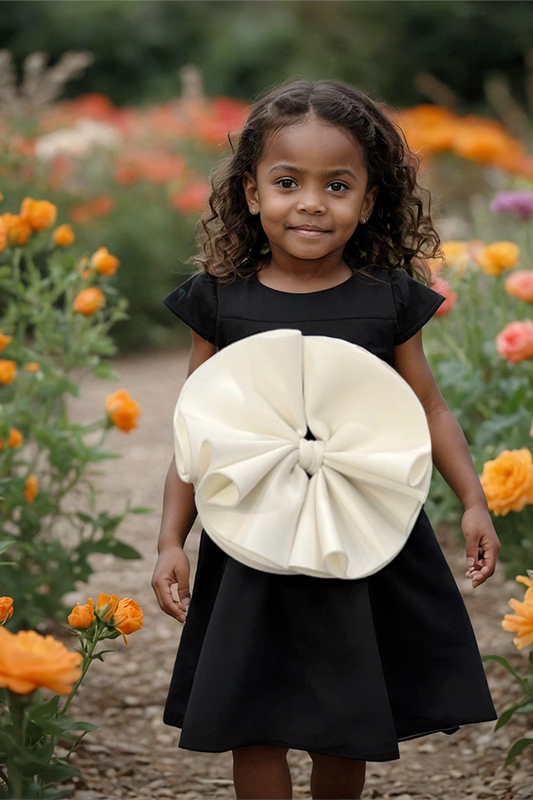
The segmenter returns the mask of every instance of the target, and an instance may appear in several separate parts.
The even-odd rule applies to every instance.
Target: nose
[[[321,214],[325,213],[326,209],[325,203],[322,195],[319,190],[309,187],[300,191],[297,203],[297,211],[304,212],[311,214]]]

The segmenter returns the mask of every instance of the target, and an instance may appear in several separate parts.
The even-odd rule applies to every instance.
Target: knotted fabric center
[[[306,473],[313,475],[317,472],[322,465],[324,457],[325,445],[324,441],[320,440],[301,438],[299,442],[299,464]]]

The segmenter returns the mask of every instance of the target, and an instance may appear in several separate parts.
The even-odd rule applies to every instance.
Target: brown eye
[[[281,184],[287,184],[287,183],[291,184],[295,184],[294,180],[290,178],[285,178],[278,180],[276,183],[276,185],[282,185],[281,187],[282,188],[287,189],[294,188],[290,185],[283,185]]]
[[[349,188],[347,185],[342,182],[332,182],[329,187],[337,187],[334,191],[334,193],[341,193]]]

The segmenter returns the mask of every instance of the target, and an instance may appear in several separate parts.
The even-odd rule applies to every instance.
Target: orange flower
[[[87,598],[88,602],[81,607],[78,602],[68,617],[68,622],[74,629],[86,629],[91,625],[95,617],[94,610],[94,605],[91,598]]]
[[[55,221],[57,216],[57,207],[50,202],[45,200],[37,201],[30,197],[26,197],[22,202],[20,214],[21,218],[27,222],[33,231],[38,231],[47,229],[51,227]]]
[[[125,389],[120,389],[106,397],[105,406],[110,420],[115,426],[124,432],[128,433],[138,426],[138,418],[140,414],[140,408],[136,401],[133,400]]]
[[[0,597],[0,624],[3,624],[11,618],[13,614],[13,599],[10,597],[4,596],[6,597]]]
[[[442,243],[441,248],[440,248],[444,254],[446,266],[452,266],[457,274],[461,275],[464,273],[469,260],[470,255],[468,251],[467,243],[463,241],[449,240]]]
[[[38,488],[38,482],[36,476],[30,475],[26,480],[24,496],[28,503],[33,503],[37,494]]]
[[[21,433],[15,428],[10,428],[10,435],[7,443],[9,447],[13,448],[17,448],[21,446],[23,438]],[[4,440],[0,440],[0,449],[4,449]]]
[[[27,220],[23,219],[18,215],[14,215],[6,212],[1,217],[6,229],[7,241],[10,244],[15,244],[22,245],[26,243],[31,234],[32,230]]]
[[[74,233],[70,224],[63,224],[54,230],[53,235],[53,239],[56,245],[61,246],[68,246],[74,243],[75,239]]]
[[[7,385],[11,384],[15,378],[16,374],[16,364],[13,360],[0,359],[0,384]]]
[[[512,273],[508,276],[505,282],[505,288],[508,294],[516,297],[526,302],[533,302],[533,270],[520,270]]]
[[[12,337],[8,335],[4,335],[0,333],[0,352],[2,352],[8,344],[12,341]]]
[[[506,450],[500,453],[497,458],[485,463],[480,480],[487,499],[489,509],[497,516],[506,516],[509,511],[521,511],[525,505],[533,504],[533,461],[531,453],[526,447],[518,450]]]
[[[116,620],[115,627],[123,636],[125,645],[127,646],[126,634],[130,634],[143,628],[143,615],[142,610],[138,603],[128,598],[123,598],[119,600],[115,613]]]
[[[0,686],[6,687],[19,694],[28,694],[39,688],[47,688],[57,694],[64,695],[70,693],[74,684],[82,674],[78,665],[84,660],[81,653],[69,652],[64,644],[49,635],[43,636],[35,631],[20,631],[15,634],[11,633],[4,627],[0,627]]]
[[[114,594],[110,596],[100,592],[96,606],[96,616],[103,621],[109,621],[113,616],[116,610],[118,603],[118,596]],[[92,599],[88,597],[88,603],[92,604]]]
[[[434,315],[444,315],[448,314],[455,304],[458,294],[452,290],[448,283],[444,278],[438,276],[433,278],[430,287],[444,297],[446,299],[437,310]]]
[[[525,576],[518,575],[514,580],[523,583],[529,587],[526,591],[524,601],[520,602],[512,597],[508,602],[511,608],[515,610],[518,614],[506,614],[501,624],[503,629],[510,632],[514,632],[519,634],[512,640],[519,651],[533,642],[533,582]]]
[[[25,370],[29,372],[37,372],[40,368],[40,363],[38,362],[28,362],[24,367]]]
[[[0,252],[5,249],[8,240],[7,237],[7,229],[3,220],[0,215]]]
[[[73,304],[74,310],[85,316],[90,316],[105,304],[105,298],[101,290],[96,287],[91,287],[80,291],[74,299]]]
[[[107,247],[99,247],[91,258],[91,266],[99,273],[108,276],[113,275],[119,267],[120,261],[114,256],[109,253]]]
[[[533,358],[533,322],[528,319],[525,320],[508,323],[502,331],[496,336],[496,347],[500,356],[511,363],[517,363],[526,359]]]
[[[519,248],[514,242],[506,241],[499,241],[484,247],[475,259],[485,273],[491,275],[498,275],[515,266],[519,258],[520,254]]]

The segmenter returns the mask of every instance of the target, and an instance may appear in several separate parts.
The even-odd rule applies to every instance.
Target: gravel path
[[[67,600],[84,602],[87,594],[95,598],[100,591],[131,597],[142,605],[145,623],[143,630],[130,636],[127,650],[119,638],[106,645],[119,652],[108,653],[104,664],[94,663],[72,707],[72,716],[101,725],[81,743],[72,761],[82,770],[72,800],[100,800],[108,797],[197,799],[202,798],[234,798],[231,752],[214,755],[178,749],[180,730],[162,724],[162,712],[182,626],[160,610],[150,585],[155,560],[163,482],[172,456],[171,420],[175,402],[186,374],[187,354],[182,350],[122,358],[114,365],[121,376],[120,383],[86,378],[82,383],[82,396],[70,403],[76,419],[91,420],[100,414],[106,394],[122,386],[142,405],[140,427],[128,435],[112,430],[107,447],[123,454],[120,460],[104,462],[98,483],[103,489],[100,508],[119,512],[129,491],[134,504],[154,508],[150,514],[129,517],[120,530],[119,537],[139,549],[143,560],[126,561],[96,554],[92,559],[95,570],[88,586],[82,584]],[[533,715],[522,715],[494,734],[494,722],[465,726],[452,736],[439,733],[399,744],[401,759],[389,762],[368,762],[364,798],[394,798],[398,800],[449,800],[492,798],[533,798],[533,748],[529,748],[506,769],[503,765],[509,745],[526,734],[533,737]],[[481,652],[502,654],[524,673],[529,652],[517,653],[510,634],[501,629],[501,618],[510,610],[506,601],[512,596],[522,598],[520,585],[504,578],[501,563],[492,579],[474,591],[465,576],[464,550],[444,528],[436,533],[468,607]],[[499,712],[520,697],[513,681],[500,665],[488,661],[486,670],[494,702]],[[289,759],[296,798],[309,798],[310,758],[306,752],[290,750]],[[185,544],[194,578],[200,529],[196,525]]]

